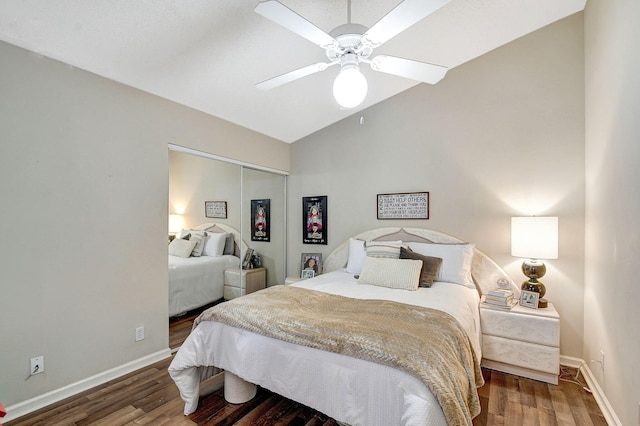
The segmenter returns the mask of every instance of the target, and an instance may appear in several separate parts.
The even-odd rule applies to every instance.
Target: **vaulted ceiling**
[[[323,49],[256,13],[257,0],[1,0],[0,5],[0,40],[7,42],[218,117],[286,142],[293,142],[354,113],[340,108],[332,97],[332,85],[340,67],[334,67],[268,91],[255,89],[256,83],[313,63],[327,60]],[[584,9],[586,0],[452,0],[451,2],[376,49],[376,54],[386,54],[454,68],[526,34]],[[279,0],[286,6],[327,32],[348,21],[348,0]],[[372,71],[367,65],[360,68],[369,82],[369,92],[361,108],[366,108],[420,83],[400,77]],[[370,27],[397,5],[400,0],[351,0],[351,22]]]

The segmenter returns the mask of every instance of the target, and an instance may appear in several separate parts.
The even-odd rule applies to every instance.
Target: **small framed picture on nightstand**
[[[522,289],[520,299],[520,305],[524,306],[529,308],[538,309],[539,293],[523,290]]]

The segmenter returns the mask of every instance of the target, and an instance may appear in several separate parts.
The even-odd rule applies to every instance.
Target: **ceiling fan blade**
[[[452,0],[404,0],[375,24],[364,34],[363,39],[373,47],[377,47],[397,35],[451,1]]]
[[[332,63],[327,63],[319,62],[281,75],[256,84],[255,87],[261,90],[269,90],[309,75],[325,70],[329,66],[334,64]]]
[[[268,0],[259,3],[255,9],[257,13],[289,30],[303,37],[317,45],[324,48],[337,45],[337,41],[325,32],[276,0]]]
[[[448,70],[448,68],[443,66],[425,63],[407,59],[384,55],[378,55],[371,60],[370,64],[372,69],[378,71],[399,76],[431,84],[435,84],[443,78]]]

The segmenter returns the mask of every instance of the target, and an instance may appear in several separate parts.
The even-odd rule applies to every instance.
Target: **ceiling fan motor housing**
[[[365,26],[358,24],[345,24],[337,27],[329,33],[337,41],[337,45],[331,46],[326,49],[326,54],[330,61],[335,62],[340,62],[343,66],[342,58],[347,54],[354,54],[356,57],[356,65],[359,60],[367,59],[371,55],[373,48],[363,43],[363,34],[368,30]]]

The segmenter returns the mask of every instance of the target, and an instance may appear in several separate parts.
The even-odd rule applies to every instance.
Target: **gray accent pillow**
[[[234,243],[235,245],[235,243],[233,234],[229,233],[228,233],[226,237],[225,244],[223,252],[224,255],[234,255],[235,251]]]
[[[423,264],[420,276],[419,285],[421,287],[431,287],[440,267],[442,263],[442,258],[427,256],[416,253],[409,248],[401,247],[400,250],[400,259],[406,259],[421,260]]]

